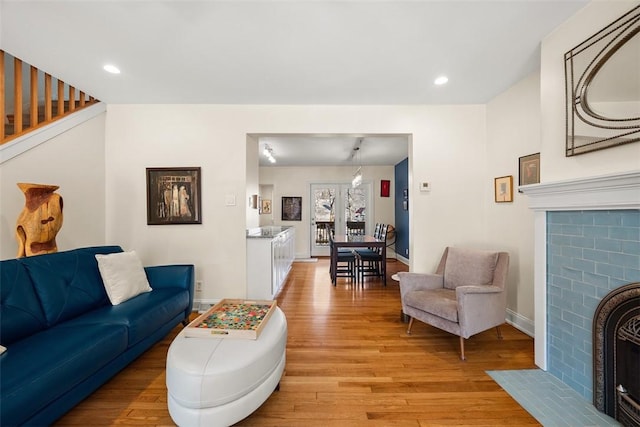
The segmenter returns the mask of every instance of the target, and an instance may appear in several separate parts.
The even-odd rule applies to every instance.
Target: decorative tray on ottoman
[[[257,339],[277,305],[276,300],[257,300],[223,299],[190,323],[184,330],[185,336],[198,338],[207,337],[216,338],[227,337],[232,338]]]

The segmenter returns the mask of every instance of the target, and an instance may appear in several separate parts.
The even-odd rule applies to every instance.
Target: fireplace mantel
[[[547,370],[547,259],[547,212],[554,211],[599,210],[640,209],[640,170],[537,184],[518,187],[520,191],[529,197],[529,208],[535,211],[534,220],[534,288],[535,319],[535,362],[542,370]]]
[[[519,187],[519,190],[529,197],[529,207],[534,210],[549,211],[567,210],[622,209],[640,209],[640,170],[618,174],[614,174],[529,185]]]

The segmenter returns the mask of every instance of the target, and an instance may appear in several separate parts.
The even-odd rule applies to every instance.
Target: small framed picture
[[[172,167],[168,168],[146,168],[147,197],[147,225],[188,224],[201,224],[201,167]]]
[[[271,201],[270,199],[262,199],[261,202],[261,214],[271,214],[272,210]]]
[[[494,189],[495,201],[496,203],[509,202],[513,202],[513,176],[509,175],[510,176],[506,176],[494,178]]]
[[[530,155],[519,157],[519,186],[540,183],[540,153],[536,153]]]
[[[381,197],[390,197],[390,180],[381,180]]]
[[[403,210],[408,210],[408,199],[406,199],[402,201]]]
[[[288,197],[284,196],[286,197],[282,197],[282,212],[281,216],[283,221],[301,221],[302,203],[302,197]]]

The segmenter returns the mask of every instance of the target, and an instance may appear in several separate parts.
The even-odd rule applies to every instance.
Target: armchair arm
[[[491,285],[483,285],[481,286],[460,286],[456,288],[456,295],[461,336],[465,338],[504,323],[506,315],[506,293],[500,287]]]
[[[491,285],[482,285],[480,286],[458,286],[456,289],[456,295],[458,299],[462,296],[468,294],[482,294],[499,293],[503,291],[500,287]]]

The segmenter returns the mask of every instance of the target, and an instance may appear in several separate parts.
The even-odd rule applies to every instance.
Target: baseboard
[[[408,266],[410,265],[410,260],[400,255],[396,254],[396,256],[395,258],[399,261]]]
[[[522,332],[533,338],[535,337],[535,326],[534,321],[523,316],[507,308],[507,313],[506,322]]]

